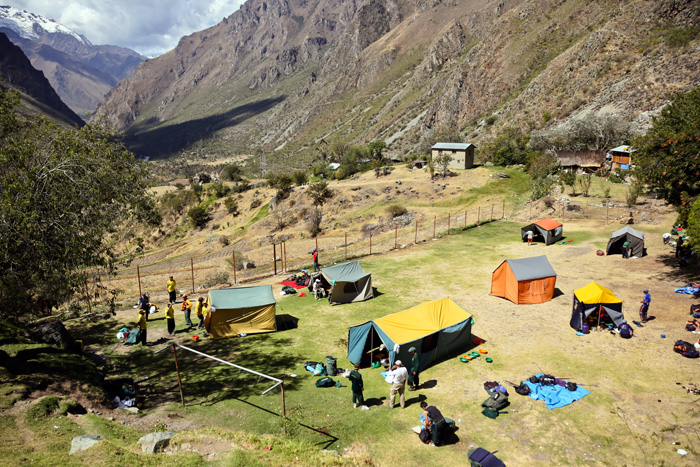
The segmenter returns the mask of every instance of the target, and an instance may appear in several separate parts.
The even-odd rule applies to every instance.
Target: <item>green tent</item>
[[[205,319],[205,327],[213,339],[231,337],[243,334],[250,334],[276,331],[275,309],[276,303],[270,284],[262,286],[242,287],[214,290],[210,290],[208,300],[211,305]]]
[[[374,297],[371,279],[371,274],[364,271],[357,260],[345,263],[321,269],[320,279],[326,289],[330,289],[329,298],[329,303],[346,303],[363,301]]]

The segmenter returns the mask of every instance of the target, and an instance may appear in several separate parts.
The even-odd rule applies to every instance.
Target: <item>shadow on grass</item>
[[[690,264],[683,267],[680,266],[680,259],[675,257],[672,251],[669,253],[656,259],[656,262],[668,267],[672,269],[670,273],[665,269],[663,269],[663,273],[652,277],[654,279],[668,281],[669,278],[688,284],[693,282],[700,274],[700,263]],[[693,297],[693,295],[689,295],[689,297]]]
[[[429,380],[424,382],[420,385],[419,389],[431,389],[436,387],[437,385],[437,380],[436,380],[432,379],[434,380]]]
[[[365,405],[369,407],[371,407],[382,406],[387,397],[382,397],[378,398],[371,398],[365,399]]]
[[[298,328],[298,320],[300,319],[288,314],[277,314],[275,320],[276,318],[276,324],[277,332],[279,332]]]

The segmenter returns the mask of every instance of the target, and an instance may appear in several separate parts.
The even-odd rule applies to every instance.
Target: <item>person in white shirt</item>
[[[405,387],[408,376],[408,372],[400,360],[396,360],[394,366],[390,369],[389,374],[391,377],[391,386],[390,393],[389,408],[393,409],[397,392],[400,396],[400,404],[402,408],[405,408]]]
[[[313,292],[316,300],[321,300],[324,294],[324,291],[323,286],[319,278],[316,278],[313,284]]]

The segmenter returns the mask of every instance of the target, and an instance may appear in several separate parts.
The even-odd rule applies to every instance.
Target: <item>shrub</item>
[[[225,180],[237,182],[243,180],[242,173],[242,169],[239,165],[235,164],[227,164],[222,170],[220,174],[220,179]]]
[[[581,175],[577,180],[581,189],[583,195],[586,197],[588,196],[588,192],[590,188],[592,181],[592,177],[589,175]]]
[[[299,170],[294,172],[293,172],[291,176],[295,185],[300,186],[302,186],[308,183],[308,174],[303,171]]]
[[[391,205],[386,208],[386,210],[388,214],[391,219],[395,218],[399,216],[405,215],[408,211],[405,207],[398,205],[394,204],[396,205]]]
[[[219,181],[212,184],[208,187],[208,192],[213,195],[217,198],[221,198],[229,194],[231,190],[228,186],[223,183]]]
[[[546,177],[533,182],[532,189],[532,199],[539,199],[549,194],[552,188],[554,181],[550,177]]]
[[[635,181],[628,188],[626,196],[626,202],[628,207],[635,207],[638,197],[642,194],[643,188],[639,183]]]
[[[320,181],[315,183],[314,183],[309,186],[309,194],[314,201],[314,205],[320,206],[324,204],[332,195],[332,191],[328,187],[328,183],[324,181]]]
[[[223,236],[219,237],[219,243],[224,246],[228,246],[230,243],[229,237],[225,235],[221,235]]]
[[[572,194],[575,194],[575,190],[576,176],[575,172],[571,170],[565,172],[563,172],[560,177],[561,180],[563,184],[572,188]]]
[[[205,279],[203,285],[207,288],[220,284],[228,283],[229,278],[229,274],[224,271],[220,271],[215,273],[209,274]]]
[[[237,200],[232,197],[229,197],[224,200],[224,205],[226,208],[228,213],[231,214],[236,218],[239,214],[239,208]]]
[[[205,225],[209,220],[209,215],[207,211],[204,207],[200,206],[196,206],[191,208],[188,212],[188,216],[192,222],[195,227],[201,227]]]
[[[603,195],[606,199],[610,198],[610,187],[606,187],[604,190],[604,195]]]
[[[250,189],[250,185],[248,181],[244,180],[243,181],[233,187],[232,190],[235,193],[242,193],[247,191]]]
[[[486,126],[487,124],[488,126],[492,125],[496,122],[497,118],[495,115],[492,115],[488,117],[485,119]]]
[[[688,27],[683,27],[671,29],[666,36],[666,41],[669,47],[679,47],[684,46],[697,37],[700,33],[700,25],[695,25]]]

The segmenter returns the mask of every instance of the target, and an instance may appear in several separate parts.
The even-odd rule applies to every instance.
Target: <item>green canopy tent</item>
[[[209,290],[209,299],[210,307],[205,318],[205,327],[213,339],[237,336],[244,333],[248,334],[270,332],[277,331],[275,315],[276,302],[270,285],[263,286],[242,287],[213,290]]]
[[[364,271],[360,265],[359,261],[356,260],[329,267],[322,268],[319,277],[325,289],[330,289],[329,298],[329,303],[346,303],[363,301],[374,297],[371,278],[371,274]],[[314,277],[311,284],[313,284]]]

